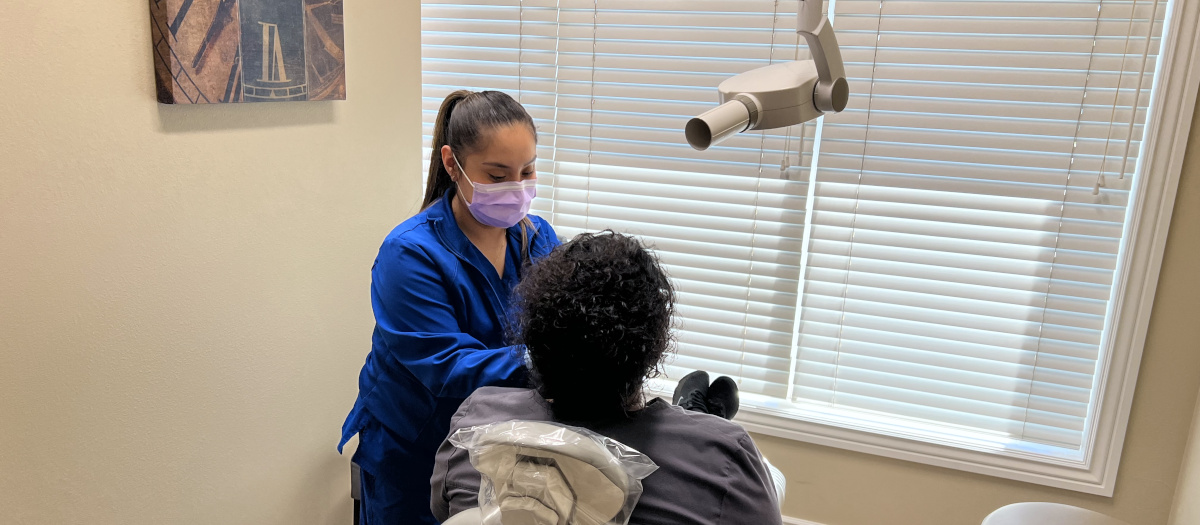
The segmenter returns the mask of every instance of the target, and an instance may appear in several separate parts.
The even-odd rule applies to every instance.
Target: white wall
[[[6,2],[0,12],[0,524],[280,524],[349,523],[348,460],[334,451],[341,424],[357,393],[357,372],[370,345],[369,270],[377,247],[388,230],[414,211],[420,187],[419,3],[415,1],[357,0],[345,2],[349,101],[192,107],[159,106],[155,101],[147,2],[38,2]]]

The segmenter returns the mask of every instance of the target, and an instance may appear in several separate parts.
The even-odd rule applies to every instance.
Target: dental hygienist
[[[527,212],[535,193],[536,130],[531,117],[520,104],[504,93],[458,91],[445,98],[436,120],[424,209],[395,228],[384,240],[372,269],[371,299],[376,321],[370,353],[360,373],[358,397],[344,424],[339,450],[356,432],[361,438],[353,460],[362,468],[362,520],[366,525],[437,524],[430,510],[430,483],[436,450],[448,433],[451,416],[475,389],[485,386],[525,386],[527,379],[522,353],[504,345],[504,322],[511,292],[521,276],[522,265],[549,253],[559,242],[548,222]]]

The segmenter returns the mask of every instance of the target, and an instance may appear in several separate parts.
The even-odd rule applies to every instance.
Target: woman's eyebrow
[[[491,167],[494,167],[502,169],[509,169],[508,165],[502,163],[492,162],[484,162],[483,165]],[[523,165],[528,166],[534,164],[538,158],[536,156],[532,159]]]

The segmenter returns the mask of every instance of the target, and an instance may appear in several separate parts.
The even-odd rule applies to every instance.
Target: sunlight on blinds
[[[748,410],[767,409],[797,418],[843,418],[880,429],[907,427],[1062,457],[1080,454],[1088,442],[1087,423],[1094,412],[1116,266],[1124,237],[1168,0],[835,0],[832,15],[853,93],[847,111],[804,126],[739,135],[703,153],[687,147],[682,131],[686,120],[716,105],[716,84],[729,76],[775,62],[808,57],[795,32],[796,0],[648,2],[629,0],[423,1],[423,6],[423,71],[426,148],[441,98],[455,89],[499,89],[514,95],[529,109],[539,128],[539,194],[534,211],[549,220],[563,238],[604,228],[638,234],[656,251],[679,288],[678,356],[667,370],[672,379],[696,368],[738,379]]]

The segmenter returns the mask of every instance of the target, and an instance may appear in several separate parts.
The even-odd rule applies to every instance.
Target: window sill
[[[1042,447],[997,436],[993,439],[978,435],[950,435],[943,430],[854,418],[821,410],[796,406],[774,408],[769,405],[779,402],[746,394],[743,406],[734,420],[748,431],[803,442],[1026,482],[1093,494],[1111,496],[1111,488],[1105,485],[1103,477],[1089,468],[1082,454],[1070,454],[1052,447]],[[647,393],[669,401],[673,384],[655,381]]]

